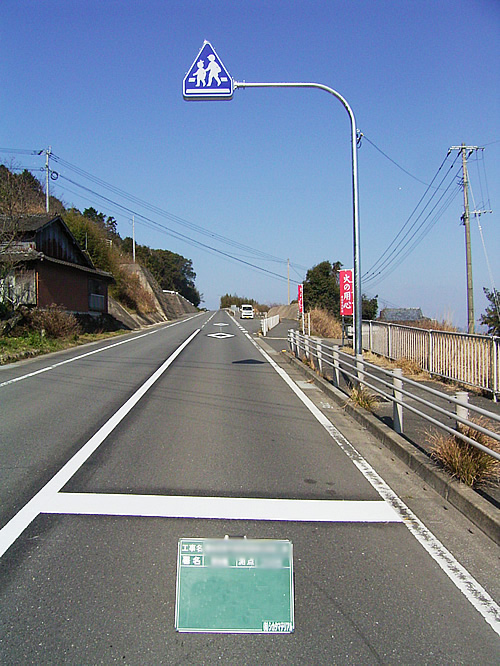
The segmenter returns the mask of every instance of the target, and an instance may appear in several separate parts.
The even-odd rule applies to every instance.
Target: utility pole
[[[48,215],[49,211],[49,176],[50,172],[49,167],[49,158],[51,154],[51,148],[49,145],[49,148],[45,151],[46,155],[46,167],[45,165],[46,173],[46,212]]]
[[[466,272],[467,280],[467,300],[468,330],[469,335],[475,333],[473,285],[471,244],[470,229],[469,194],[467,162],[467,158],[475,151],[485,149],[475,146],[467,146],[463,144],[460,146],[452,146],[448,151],[456,150],[460,151],[462,155],[463,185],[464,201],[464,212],[461,218],[465,229]]]
[[[288,288],[288,305],[290,305],[290,261],[288,257],[287,262],[287,270]]]
[[[133,244],[133,261],[134,265],[136,263],[135,244],[135,215],[133,215],[132,226],[133,238],[132,236]]]

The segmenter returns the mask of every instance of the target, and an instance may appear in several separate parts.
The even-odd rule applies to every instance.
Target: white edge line
[[[397,512],[384,500],[367,501],[279,499],[255,498],[234,498],[187,496],[166,496],[119,494],[73,493],[59,492],[44,499],[40,509],[41,513],[92,515],[211,519],[285,521],[385,523],[403,521]]]
[[[0,383],[0,388],[38,375],[81,359],[97,354],[115,347],[130,343],[147,336],[153,335],[161,331],[179,324],[186,322],[204,313],[198,313],[193,316],[180,321],[169,323],[154,330],[123,340],[114,343],[79,355],[50,365],[35,371]]]
[[[46,502],[50,497],[59,491],[95,451],[106,438],[133,408],[151,387],[161,376],[188,344],[193,340],[201,329],[197,329],[188,337],[150,377],[118,410],[93,436],[50,480],[0,531],[0,558],[34,519],[38,516]]]
[[[416,516],[352,445],[304,393],[281,367],[246,333],[246,337],[271,365],[314,416],[352,461],[383,499],[387,502],[398,512],[408,529],[434,560],[498,635],[500,635],[500,608],[490,595],[456,559],[423,523]]]

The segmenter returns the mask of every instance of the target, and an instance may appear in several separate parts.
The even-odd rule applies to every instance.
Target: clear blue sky
[[[232,0],[195,2],[190,0],[3,0],[0,9],[0,147],[41,150],[50,146],[57,157],[177,217],[284,261],[272,261],[192,230],[113,193],[59,162],[51,165],[62,176],[52,184],[56,195],[82,210],[89,205],[117,218],[120,235],[131,235],[131,215],[70,183],[68,178],[136,211],[136,241],[154,248],[170,249],[192,259],[206,307],[217,308],[221,294],[235,292],[267,303],[287,301],[287,283],[142,224],[140,215],[286,278],[286,258],[294,264],[290,277],[301,281],[307,268],[327,259],[352,267],[352,229],[350,129],[347,113],[336,99],[318,90],[236,90],[233,101],[187,102],[182,99],[182,80],[206,40],[211,42],[234,79],[247,82],[312,81],[331,86],[347,99],[365,136],[423,184],[400,169],[364,140],[358,152],[360,180],[361,270],[367,271],[391,243],[416,206],[452,146],[461,144],[485,146],[485,152],[470,158],[470,177],[475,205],[494,209],[480,219],[495,284],[499,289],[500,134],[499,81],[500,3],[496,0],[287,0]],[[422,308],[425,315],[466,325],[466,285],[462,194],[456,186],[457,195],[441,215],[428,217],[437,195],[418,222],[434,223],[407,259],[381,281],[366,282],[362,290],[391,305]],[[476,219],[471,220],[476,319],[487,306],[481,288],[491,286]],[[0,161],[16,160],[18,166],[43,167],[44,157],[1,154]],[[438,190],[436,214],[452,190]],[[450,173],[454,153],[439,174]]]

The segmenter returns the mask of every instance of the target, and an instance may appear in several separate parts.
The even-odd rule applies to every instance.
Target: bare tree
[[[10,169],[4,165],[0,165],[0,305],[5,309],[10,309],[16,305],[13,295],[12,282],[15,271],[19,261],[19,253],[15,251],[18,242],[20,222],[24,216],[43,213],[43,188],[39,181],[27,171],[17,174],[13,173],[13,164]]]

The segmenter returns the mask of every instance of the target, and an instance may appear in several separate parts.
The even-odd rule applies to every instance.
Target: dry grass
[[[497,484],[500,480],[500,461],[454,435],[449,435],[434,431],[426,433],[427,440],[431,445],[431,457],[438,462],[454,477],[471,487],[488,484]],[[469,426],[460,424],[458,429],[462,434],[495,451],[500,453],[500,445],[497,441]],[[491,425],[483,416],[469,419],[478,425],[492,429]]]
[[[415,361],[405,358],[401,358],[395,361],[386,358],[369,351],[365,351],[363,354],[364,359],[374,365],[390,370],[397,368],[403,369],[404,376],[414,379],[430,379],[430,375],[420,367],[420,365]]]
[[[351,388],[349,396],[349,402],[353,403],[357,405],[372,413],[379,402],[379,398],[369,390],[365,387],[360,385]]]
[[[311,311],[311,334],[323,338],[333,338],[338,339],[342,337],[342,327],[340,321],[326,311],[316,308]]]
[[[421,319],[423,320],[411,321],[392,322],[394,324],[427,330],[441,331],[446,332],[459,332],[459,329],[446,320],[439,321],[430,319]]]
[[[128,274],[121,269],[115,276],[116,284],[112,286],[111,291],[115,298],[121,302],[125,307],[140,314],[146,314],[154,312],[156,309],[154,298],[147,290],[143,288],[137,275],[132,274]]]

